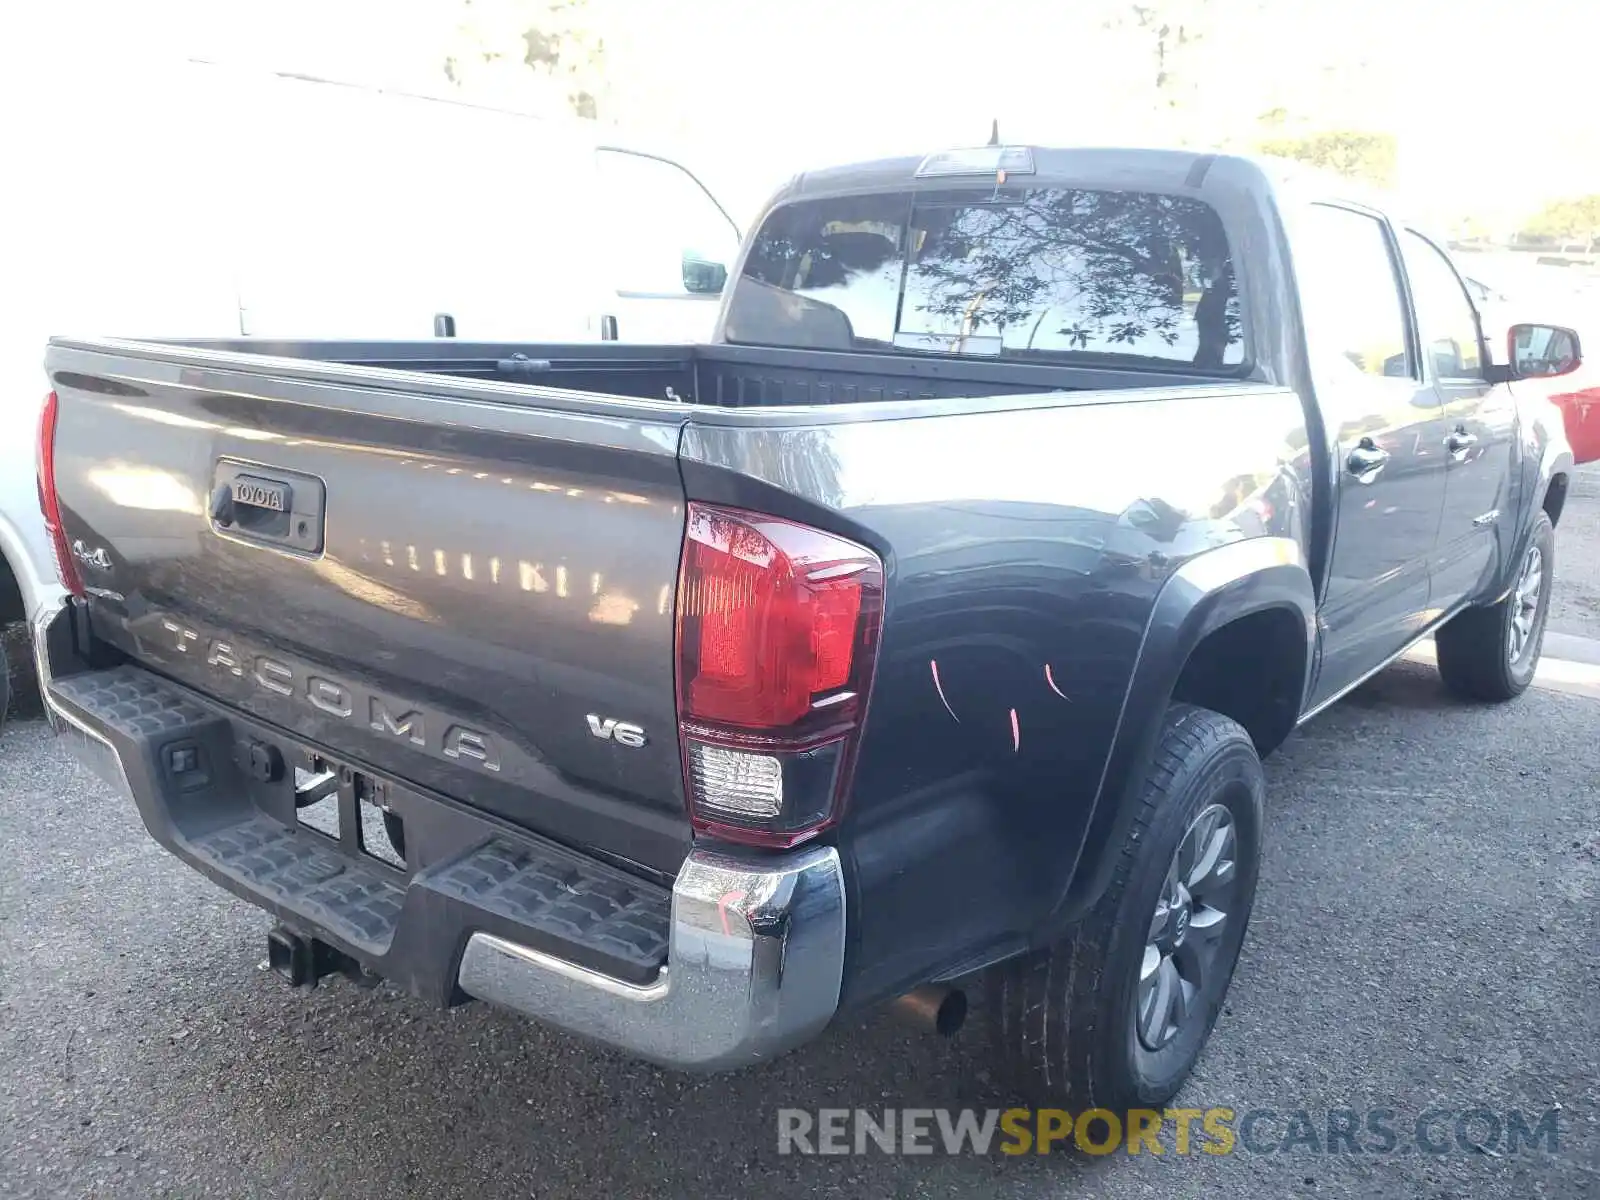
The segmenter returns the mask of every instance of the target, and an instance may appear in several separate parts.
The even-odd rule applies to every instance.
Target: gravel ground
[[[1231,1153],[1151,1157],[796,1157],[777,1154],[777,1108],[1007,1105],[985,1068],[980,1015],[951,1043],[910,1033],[883,1017],[847,1021],[815,1044],[763,1070],[703,1079],[662,1072],[478,1005],[442,1013],[386,989],[363,991],[340,982],[300,995],[260,969],[266,917],[203,881],[145,837],[132,808],[60,756],[39,720],[14,720],[0,735],[0,1064],[0,1196],[721,1196],[1473,1197],[1600,1197],[1600,922],[1600,791],[1595,784],[1596,699],[1537,689],[1507,708],[1463,707],[1446,698],[1429,667],[1405,662],[1306,727],[1270,763],[1267,853],[1254,920],[1226,1011],[1182,1104],[1275,1110],[1255,1144],[1277,1142],[1292,1111],[1392,1108],[1405,1153]],[[1424,1154],[1411,1144],[1410,1122],[1428,1108],[1544,1111],[1560,1104],[1558,1151]],[[1562,525],[1558,628],[1600,635],[1600,475],[1577,486]]]

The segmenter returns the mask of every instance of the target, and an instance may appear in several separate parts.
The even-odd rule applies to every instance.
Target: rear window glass
[[[773,211],[759,231],[729,302],[726,330],[729,341],[817,349],[896,349],[915,352],[1046,359],[1073,356],[1132,358],[1211,369],[1234,368],[1245,361],[1231,253],[1219,219],[1210,206],[1190,198],[1140,192],[1037,187],[975,197],[973,192],[883,194],[796,202]]]

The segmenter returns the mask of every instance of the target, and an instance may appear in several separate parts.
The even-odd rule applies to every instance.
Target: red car
[[[1485,335],[1497,360],[1503,353],[1524,372],[1525,387],[1530,385],[1534,376],[1548,376],[1549,397],[1563,412],[1566,431],[1577,464],[1600,459],[1600,367],[1584,361],[1579,336],[1575,330],[1513,324],[1515,303],[1501,294],[1481,295],[1486,286],[1469,279],[1469,285],[1478,297]],[[1594,321],[1584,321],[1583,327],[1600,328]]]
[[[1577,333],[1565,330],[1535,329],[1520,325],[1508,337],[1508,351],[1523,370],[1548,374],[1551,378],[1551,399],[1563,412],[1565,428],[1577,464],[1600,459],[1600,374],[1593,365],[1583,363]]]

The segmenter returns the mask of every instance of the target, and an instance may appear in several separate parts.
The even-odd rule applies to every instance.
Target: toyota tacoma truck
[[[1436,241],[1333,182],[1258,160],[1195,153],[990,146],[804,173],[777,193],[730,265],[685,258],[685,271],[728,276],[714,341],[686,346],[53,339],[39,443],[39,492],[68,599],[34,630],[40,672],[55,721],[131,797],[152,836],[209,879],[270,912],[269,962],[302,986],[331,973],[391,982],[441,1006],[480,999],[667,1065],[711,1070],[761,1062],[813,1038],[841,1014],[892,1001],[947,1030],[979,987],[996,1057],[1020,1092],[1081,1106],[1158,1105],[1177,1091],[1214,1026],[1239,954],[1260,872],[1265,757],[1301,724],[1429,636],[1448,687],[1476,701],[1507,701],[1529,686],[1540,652],[1572,456],[1548,392],[1581,358],[1573,330],[1515,329],[1496,363],[1461,277]]]

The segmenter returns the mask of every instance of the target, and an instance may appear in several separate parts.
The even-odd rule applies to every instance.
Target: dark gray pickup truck
[[[1511,347],[1560,343],[1561,360],[1492,360],[1471,301],[1445,252],[1401,221],[1270,163],[1188,153],[994,147],[807,173],[778,194],[728,271],[718,335],[706,346],[52,341],[40,448],[41,498],[71,600],[34,631],[53,717],[130,793],[153,837],[219,884],[274,914],[269,959],[291,981],[380,976],[442,1005],[481,998],[668,1065],[718,1069],[764,1060],[815,1036],[840,1013],[891,1000],[948,1029],[981,978],[999,1059],[1028,1093],[1113,1108],[1162,1103],[1184,1080],[1217,1017],[1245,932],[1260,865],[1264,756],[1310,717],[1430,634],[1447,684],[1467,697],[1505,701],[1529,685],[1540,649],[1571,454],[1541,378],[1577,367],[1577,334],[1511,338]]]

